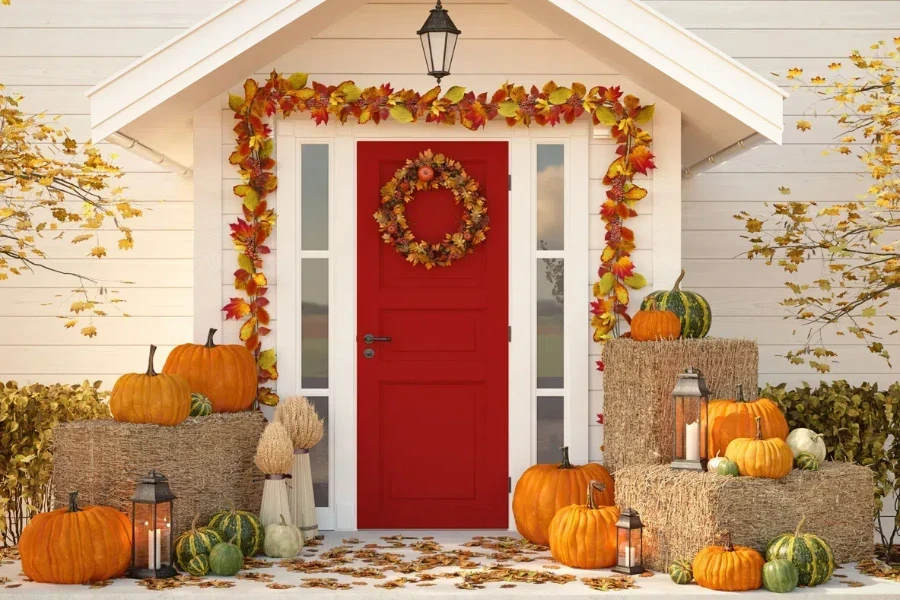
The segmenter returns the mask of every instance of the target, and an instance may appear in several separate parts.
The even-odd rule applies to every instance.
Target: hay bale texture
[[[850,463],[825,462],[818,471],[794,470],[783,479],[774,480],[746,477],[725,477],[707,473],[674,470],[666,466],[627,467],[615,473],[617,506],[637,509],[643,522],[644,564],[655,571],[665,571],[675,559],[690,559],[705,546],[718,542],[718,535],[725,530],[731,533],[734,543],[753,547],[763,553],[769,540],[777,535],[794,530],[802,517],[807,516],[803,531],[818,534],[831,545],[837,562],[854,562],[873,557],[873,475],[871,469]]]
[[[189,526],[195,514],[200,513],[200,522],[204,523],[217,511],[228,507],[232,501],[237,508],[259,513],[264,476],[253,463],[257,444],[266,423],[264,416],[257,410],[189,418],[177,426],[126,423],[109,420],[94,420],[61,424],[54,432],[54,464],[53,483],[55,507],[67,506],[68,491],[78,490],[80,503],[110,506],[129,514],[136,481],[152,469],[166,476],[177,499],[174,503],[174,524],[180,530]]]
[[[611,470],[639,464],[670,464],[673,457],[672,392],[677,374],[692,366],[701,371],[713,398],[734,398],[738,384],[743,384],[746,399],[755,399],[758,387],[758,347],[755,341],[731,339],[704,338],[639,343],[629,339],[618,339],[607,342],[603,349],[604,373],[604,463]]]

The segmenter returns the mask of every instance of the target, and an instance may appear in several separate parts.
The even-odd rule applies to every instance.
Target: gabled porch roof
[[[191,117],[195,109],[253,72],[363,5],[367,0],[237,0],[89,90],[93,140],[98,141],[108,138],[115,142],[137,140],[140,144],[185,165],[192,163]],[[682,164],[687,167],[756,133],[780,144],[783,127],[782,102],[786,94],[779,88],[637,0],[510,0],[510,6],[534,18],[588,53],[616,67],[621,74],[682,111]]]

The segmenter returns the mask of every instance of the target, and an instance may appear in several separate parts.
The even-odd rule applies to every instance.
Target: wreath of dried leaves
[[[385,243],[391,245],[413,265],[422,264],[429,270],[435,266],[446,267],[473,251],[474,247],[484,242],[486,232],[490,229],[485,198],[480,193],[479,183],[469,175],[459,162],[439,153],[435,155],[430,149],[423,152],[415,159],[409,159],[381,189],[381,204],[374,216]],[[413,200],[417,192],[440,188],[451,190],[455,203],[465,208],[465,215],[457,231],[446,235],[444,240],[431,244],[423,240],[417,240],[405,215],[406,205]]]

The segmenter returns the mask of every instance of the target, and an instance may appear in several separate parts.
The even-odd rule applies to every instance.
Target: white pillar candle
[[[160,568],[159,562],[161,543],[161,530],[156,528],[154,536],[154,530],[150,529],[148,531],[148,568],[152,570]]]
[[[694,422],[686,425],[685,446],[685,456],[686,460],[693,461],[699,460],[699,422]]]
[[[635,548],[631,546],[626,546],[624,552],[625,566],[629,568],[635,566],[636,559],[636,555]]]

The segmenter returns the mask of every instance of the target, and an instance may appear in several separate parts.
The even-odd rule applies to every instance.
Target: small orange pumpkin
[[[36,515],[24,529],[19,541],[22,569],[26,576],[37,582],[63,584],[82,584],[110,579],[124,574],[131,562],[131,525],[128,517],[113,508],[104,506],[77,506],[77,491],[69,494],[69,506],[49,512]]]
[[[177,346],[169,355],[163,369],[163,373],[179,374],[187,380],[191,393],[199,393],[209,398],[214,412],[235,412],[248,409],[252,405],[257,393],[257,365],[252,353],[242,345],[215,345],[212,339],[217,330],[210,328],[206,345],[194,344],[185,344]]]
[[[677,339],[680,335],[681,323],[678,317],[674,312],[667,310],[658,310],[652,305],[646,309],[639,310],[631,320],[631,338],[637,341],[668,340]]]
[[[433,179],[434,175],[434,171],[429,165],[424,165],[418,168],[417,177],[419,181],[425,182],[429,182]]]
[[[743,413],[748,415],[752,418],[761,417],[762,421],[762,434],[764,439],[777,438],[786,440],[789,430],[788,424],[783,413],[777,404],[770,399],[762,398],[749,401],[744,399],[743,386],[738,384],[738,397],[734,399],[717,399],[708,403],[708,415],[709,421],[713,426],[710,430],[710,435],[714,431],[716,418],[737,413]],[[713,442],[710,436],[710,446]],[[752,437],[752,433],[747,437]]]
[[[157,347],[151,344],[146,374],[130,373],[123,375],[116,381],[109,400],[110,412],[116,421],[134,423],[148,423],[171,426],[179,424],[189,416],[191,407],[191,394],[187,381],[178,374],[156,374],[154,367],[154,357]]]
[[[602,493],[606,485],[592,480],[587,487],[587,504],[573,504],[558,511],[550,523],[549,532],[551,555],[557,561],[569,567],[584,569],[594,569],[610,567],[616,564],[617,556],[617,534],[616,523],[620,514],[617,506],[598,506],[594,500],[594,489]]]
[[[740,475],[760,478],[779,479],[789,474],[793,466],[793,453],[787,443],[779,438],[763,439],[761,428],[761,418],[756,416],[756,425],[757,429],[755,438],[739,438],[730,442],[724,456],[737,464]]]
[[[569,461],[568,448],[563,447],[561,464],[541,464],[535,465],[526,470],[517,482],[513,498],[513,512],[517,530],[523,537],[536,544],[545,545],[549,544],[549,529],[550,523],[558,510],[581,500],[585,487],[594,479],[605,485],[600,497],[599,505],[611,506],[615,504],[614,487],[612,478],[607,470],[599,464],[573,465]]]
[[[753,548],[732,544],[730,533],[725,533],[723,546],[709,546],[703,549],[695,556],[692,566],[694,578],[701,587],[722,591],[744,591],[757,589],[762,586],[762,571],[765,561],[760,553]]]

